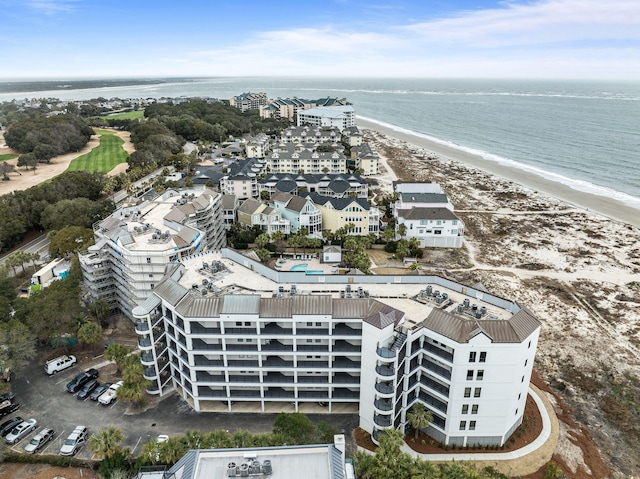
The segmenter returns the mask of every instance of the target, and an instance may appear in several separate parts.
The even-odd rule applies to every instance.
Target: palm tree
[[[414,429],[414,438],[417,438],[420,430],[425,428],[429,426],[433,419],[431,411],[427,409],[422,405],[418,403],[414,403],[414,404],[411,408],[407,413],[406,418],[409,423]]]
[[[124,435],[120,429],[111,426],[105,429],[101,429],[97,434],[92,435],[89,439],[89,449],[100,459],[113,457],[116,454],[122,452],[122,446],[121,444],[124,439]]]
[[[167,441],[160,443],[158,449],[159,453],[158,458],[158,462],[162,464],[171,465],[175,464],[178,460],[184,456],[188,450],[188,448],[182,440],[183,438],[171,436]]]
[[[411,479],[437,479],[439,476],[439,471],[434,465],[427,461],[419,459],[417,459],[412,466],[411,471]]]

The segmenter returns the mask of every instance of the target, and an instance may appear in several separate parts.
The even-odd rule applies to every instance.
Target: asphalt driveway
[[[106,407],[92,400],[81,401],[66,391],[65,385],[78,373],[94,366],[100,371],[99,380],[113,382],[114,366],[98,357],[93,361],[79,364],[49,377],[43,370],[43,365],[35,362],[12,382],[12,388],[22,408],[8,417],[20,416],[26,419],[33,417],[38,420],[38,430],[11,447],[15,452],[23,452],[23,447],[43,426],[55,429],[55,437],[40,453],[58,454],[61,445],[76,425],[85,425],[91,435],[108,426],[120,427],[125,437],[124,445],[130,449],[135,456],[146,442],[160,434],[178,435],[190,430],[210,431],[218,429],[233,431],[240,429],[256,432],[270,432],[277,415],[272,414],[218,413],[197,413],[175,393],[163,399],[154,407],[138,414],[126,414],[128,404],[118,401]],[[347,442],[351,442],[351,432],[358,424],[358,416],[351,415],[325,414],[327,415],[308,415],[312,422],[325,421],[347,436]],[[92,458],[86,444],[75,457],[87,459]]]

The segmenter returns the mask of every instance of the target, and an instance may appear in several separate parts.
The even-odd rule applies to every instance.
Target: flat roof
[[[497,319],[506,320],[513,317],[513,313],[507,309],[491,304],[480,297],[472,296],[427,281],[416,284],[399,283],[400,276],[366,276],[352,275],[350,284],[322,282],[316,282],[319,276],[332,276],[314,274],[312,280],[303,272],[295,273],[285,272],[288,277],[295,276],[297,281],[278,282],[266,277],[251,269],[251,260],[247,259],[246,266],[223,256],[220,251],[209,251],[179,260],[185,269],[178,281],[179,285],[189,290],[188,294],[201,298],[234,294],[241,295],[254,294],[266,298],[271,298],[278,294],[285,298],[290,296],[291,285],[295,285],[295,296],[315,294],[329,295],[336,299],[347,296],[346,291],[349,287],[353,298],[357,298],[359,286],[371,298],[388,305],[405,313],[405,326],[417,325],[427,318],[433,309],[437,309],[451,313],[456,313],[456,308],[467,299],[470,307],[487,308],[483,319]],[[466,319],[473,319],[472,310],[469,308],[459,315]],[[359,276],[369,281],[379,278],[381,283],[358,283]],[[439,301],[435,293],[440,293],[441,297]],[[447,294],[447,299],[443,301],[443,293]],[[431,294],[426,294],[430,286]],[[308,262],[301,259],[300,263]],[[205,262],[208,268],[204,268]]]
[[[241,468],[243,463],[249,466],[256,460],[263,467],[265,459],[271,461],[271,475],[251,474],[250,477],[268,477],[272,479],[298,479],[302,477],[306,479],[329,479],[333,477],[330,459],[330,450],[332,446],[326,445],[300,447],[287,447],[244,450],[202,450],[189,452],[197,454],[190,479],[229,479],[228,469],[232,462],[236,468]],[[240,477],[239,469],[235,477]]]

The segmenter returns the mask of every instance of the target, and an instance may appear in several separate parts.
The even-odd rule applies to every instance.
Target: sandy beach
[[[423,271],[432,271],[466,284],[479,284],[496,294],[512,299],[530,308],[543,323],[536,359],[536,370],[551,388],[549,396],[560,419],[560,437],[553,459],[570,478],[626,478],[640,473],[637,445],[640,433],[636,406],[640,401],[640,236],[637,211],[619,203],[573,190],[545,179],[412,135],[401,133],[374,123],[358,120],[365,138],[377,151],[381,158],[376,195],[390,193],[392,180],[438,182],[453,201],[456,213],[465,223],[464,246],[457,250],[425,249],[421,263]],[[382,252],[371,256],[378,266],[373,272],[402,267]]]
[[[361,118],[357,118],[357,124],[362,128],[378,131],[386,135],[406,142],[417,147],[426,149],[441,158],[460,162],[472,167],[477,168],[527,187],[535,191],[546,193],[572,205],[599,213],[605,216],[619,220],[640,228],[640,210],[631,207],[619,201],[601,196],[591,194],[573,189],[567,186],[535,174],[495,162],[477,155],[438,143],[425,138],[396,130]]]

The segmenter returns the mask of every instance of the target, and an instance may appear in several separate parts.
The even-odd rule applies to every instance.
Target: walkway
[[[490,466],[511,477],[519,477],[533,474],[550,461],[557,446],[559,435],[559,423],[552,405],[544,393],[531,383],[529,391],[541,414],[543,426],[541,433],[533,442],[515,451],[495,453],[468,453],[446,454],[419,454],[404,443],[401,450],[415,458],[419,457],[430,462],[471,462],[479,469]],[[362,448],[358,447],[359,451],[370,452]]]
[[[402,450],[414,457],[419,457],[434,462],[471,461],[479,468],[490,466],[511,477],[518,477],[533,474],[550,461],[557,445],[559,434],[559,423],[552,405],[543,392],[531,383],[529,391],[541,414],[543,425],[540,435],[531,443],[515,451],[496,453],[431,454],[427,455],[420,454],[412,450],[408,445],[404,444]]]

